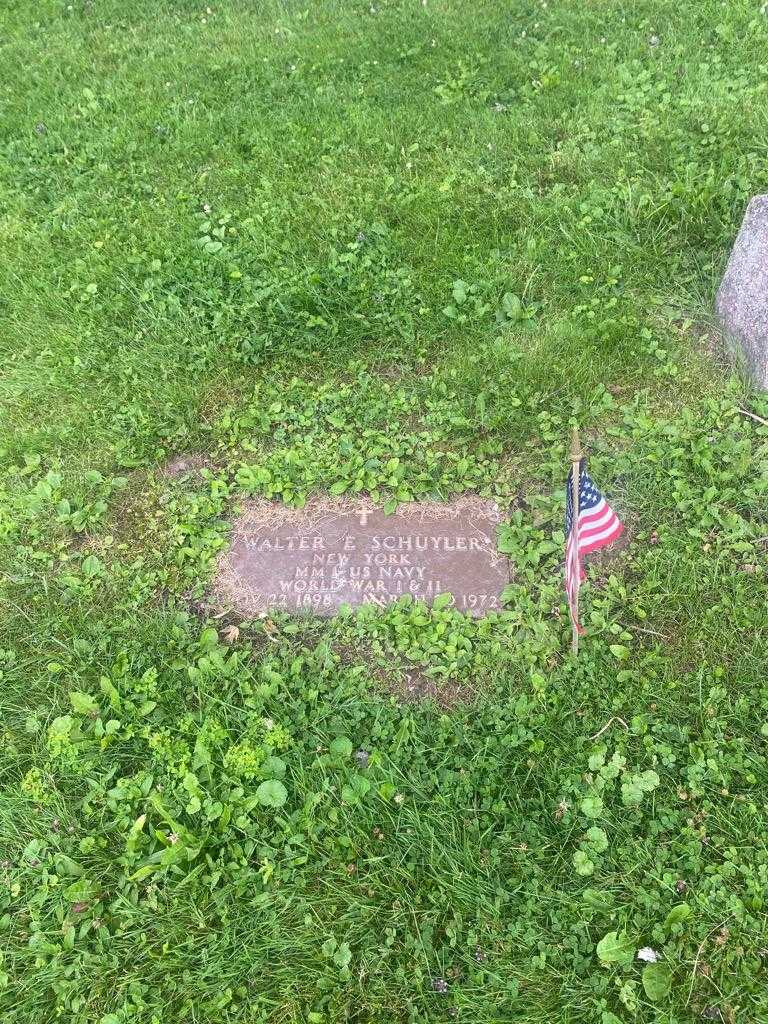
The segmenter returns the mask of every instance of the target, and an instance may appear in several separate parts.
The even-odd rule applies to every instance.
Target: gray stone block
[[[768,390],[768,195],[758,195],[750,201],[725,271],[716,299],[716,313],[731,348],[742,360],[754,384],[761,389]]]

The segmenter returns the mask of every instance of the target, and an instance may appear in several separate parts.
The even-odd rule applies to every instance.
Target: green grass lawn
[[[710,316],[717,282],[749,196],[768,190],[768,15],[757,0],[493,3],[488,0],[210,0],[4,0],[0,14],[0,994],[3,1024],[314,1024],[464,1021],[468,1024],[678,1024],[702,1020],[747,1024],[768,1021],[768,678],[768,429],[738,410],[768,417],[768,398],[752,394],[724,362]],[[380,505],[475,492],[498,499],[506,515],[498,541],[516,565],[505,611],[474,621],[449,608],[400,607],[321,621],[277,616],[243,623],[209,605],[210,578],[239,498],[250,494],[297,504],[325,490],[371,494]],[[629,544],[594,561],[581,598],[587,633],[574,663],[562,584],[564,486],[570,427],[580,425],[593,473],[628,526]],[[409,670],[437,680],[439,700],[402,704],[392,695]],[[172,479],[162,467],[184,453],[205,458],[204,472]],[[657,965],[636,959],[643,946],[658,953]]]

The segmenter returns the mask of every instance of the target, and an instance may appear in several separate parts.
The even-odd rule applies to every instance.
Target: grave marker
[[[728,262],[716,299],[716,313],[731,346],[743,357],[743,361],[754,383],[762,389],[768,389],[768,195],[758,195],[750,201]]]
[[[510,577],[508,559],[497,551],[496,528],[501,518],[495,502],[467,496],[450,503],[406,504],[391,516],[369,503],[344,499],[311,499],[301,511],[260,500],[248,501],[234,525],[230,548],[220,557],[215,589],[217,599],[248,617],[272,610],[304,611],[332,617],[343,603],[355,607],[367,602],[384,607],[406,594],[429,604],[440,593],[451,592],[458,610],[476,616],[500,609],[500,596]]]

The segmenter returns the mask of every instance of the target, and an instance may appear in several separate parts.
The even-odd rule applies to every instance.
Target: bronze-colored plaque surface
[[[390,516],[366,500],[314,498],[299,510],[260,500],[247,501],[234,524],[230,548],[221,556],[215,587],[217,599],[248,617],[272,610],[302,611],[324,616],[333,616],[343,603],[355,607],[368,602],[384,607],[405,594],[430,604],[437,594],[452,593],[457,610],[478,616],[500,608],[500,596],[509,579],[509,560],[497,551],[496,535],[499,513],[495,502],[466,496],[449,503],[434,502],[403,505]]]

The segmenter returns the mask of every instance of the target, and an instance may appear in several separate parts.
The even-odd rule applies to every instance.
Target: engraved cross
[[[372,514],[371,511],[365,508],[361,507],[359,510],[360,526],[366,526],[368,517]]]

